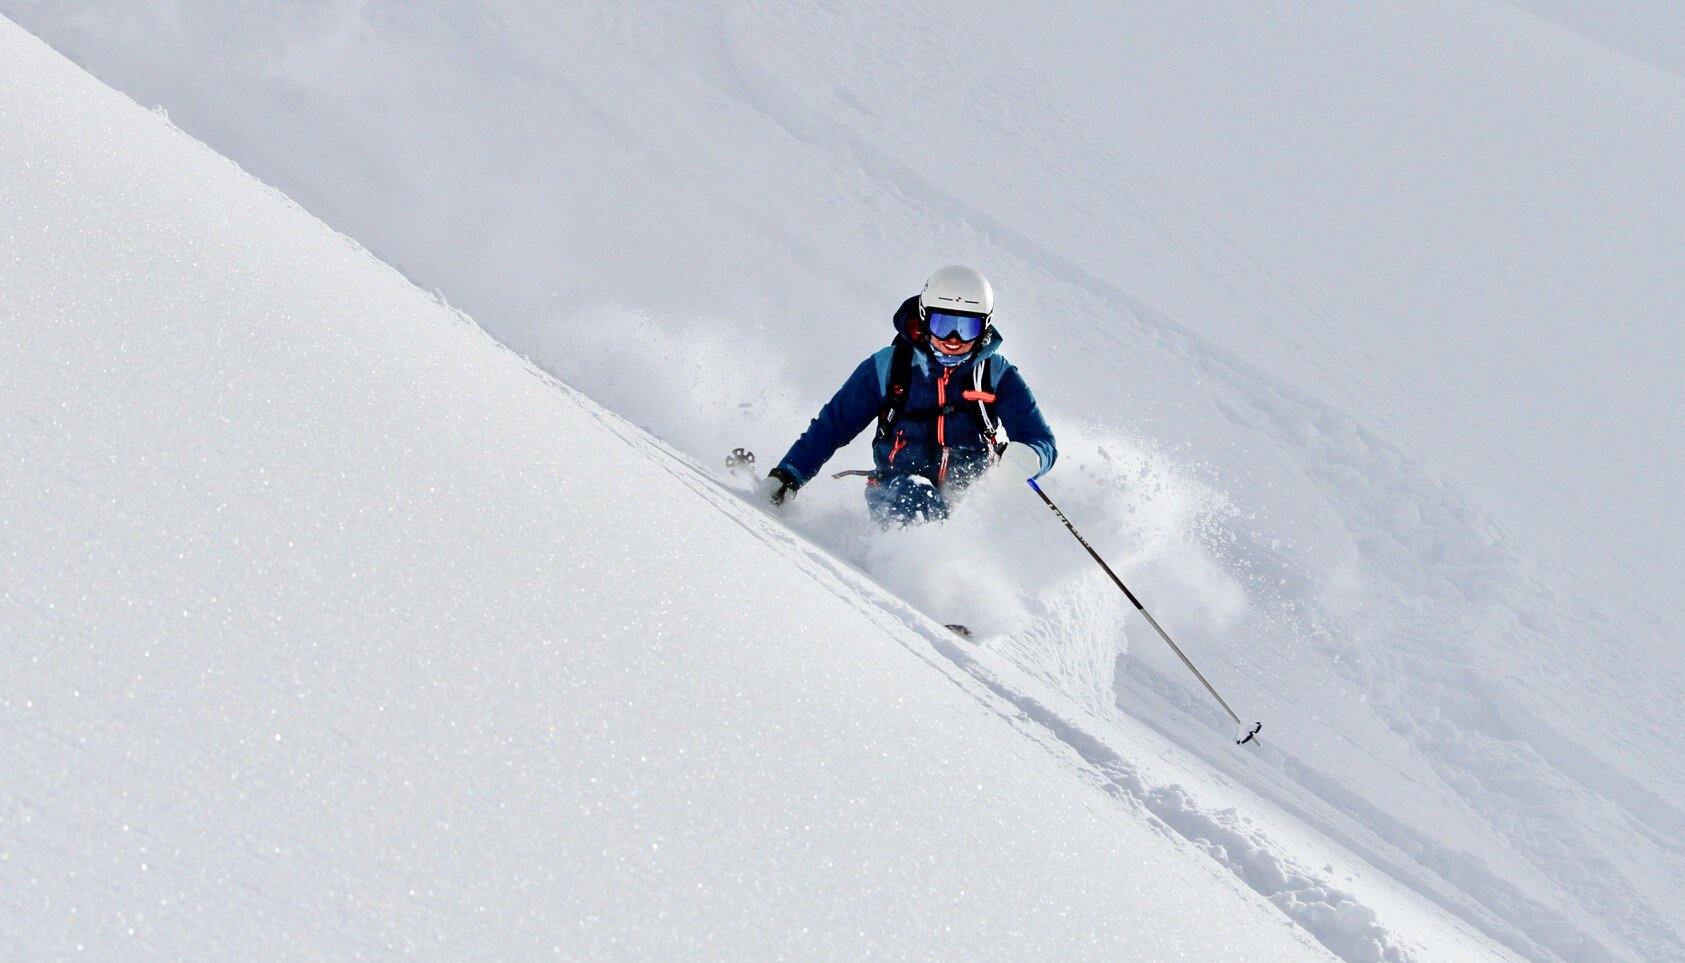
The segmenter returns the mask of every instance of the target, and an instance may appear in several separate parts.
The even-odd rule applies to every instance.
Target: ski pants
[[[947,519],[951,508],[940,491],[927,479],[916,475],[893,473],[869,479],[865,489],[865,497],[870,513],[880,524],[904,526]]]

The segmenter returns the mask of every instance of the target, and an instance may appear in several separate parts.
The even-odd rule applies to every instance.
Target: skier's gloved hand
[[[774,468],[765,479],[758,483],[755,491],[757,498],[774,506],[782,506],[786,500],[794,497],[801,484],[790,473],[781,468]]]
[[[999,467],[1016,479],[1027,480],[1040,474],[1042,470],[1041,456],[1030,445],[1020,442],[1009,442],[999,455]]]

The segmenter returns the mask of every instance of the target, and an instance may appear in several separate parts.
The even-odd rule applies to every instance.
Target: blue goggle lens
[[[956,336],[963,341],[975,340],[982,334],[986,319],[975,315],[961,314],[929,310],[926,319],[928,330],[934,338],[946,340]]]

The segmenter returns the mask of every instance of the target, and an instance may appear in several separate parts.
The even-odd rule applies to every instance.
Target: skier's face
[[[988,324],[987,316],[932,308],[922,314],[926,324],[932,350],[949,357],[963,356],[969,352],[977,339],[982,335]]]

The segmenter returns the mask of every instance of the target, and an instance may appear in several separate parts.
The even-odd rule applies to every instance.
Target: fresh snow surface
[[[1329,958],[1303,929],[1063,748],[1027,738],[1016,707],[942,654],[954,645],[855,573],[800,541],[644,434],[539,373],[340,235],[7,23],[0,38],[5,309],[4,793],[0,920],[8,958],[330,958],[399,952],[466,960],[561,955],[647,958],[1113,956],[1152,960]]]
[[[1685,960],[1685,758],[1671,729],[1684,680],[1678,432],[1685,294],[1685,83],[1653,41],[1685,20],[1643,0],[1597,9],[1571,1],[1335,4],[668,3],[0,1],[0,10],[166,119],[112,95],[9,25],[0,57],[0,623],[9,673],[0,697],[0,941],[25,957],[303,955],[831,958]],[[883,533],[865,521],[856,482],[818,480],[777,520],[744,505],[722,453],[747,444],[768,468],[860,357],[887,340],[889,311],[936,265],[976,264],[996,282],[1000,329],[1060,435],[1061,461],[1044,486],[1263,739],[1236,749],[1229,720],[1029,491],[1002,480],[982,487],[948,525]],[[171,127],[170,120],[280,189],[396,271]]]

